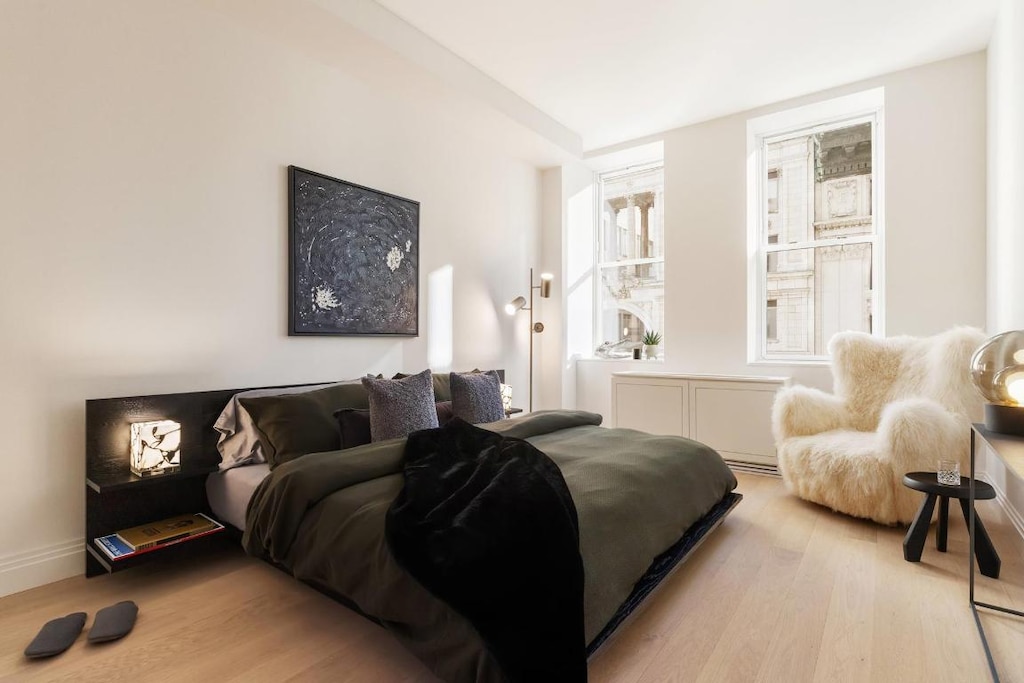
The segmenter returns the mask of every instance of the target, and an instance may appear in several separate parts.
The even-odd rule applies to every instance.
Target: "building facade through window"
[[[600,207],[598,214],[598,281],[596,343],[624,341],[639,342],[647,331],[663,332],[665,303],[664,278],[664,183],[663,164],[658,163],[599,175]]]
[[[873,111],[862,111],[843,117],[833,114],[830,121],[755,136],[756,151],[755,222],[751,227],[756,239],[755,305],[754,360],[815,359],[826,357],[828,341],[837,332],[849,330],[879,333],[877,310],[881,302],[878,209],[880,205],[875,179],[881,151],[877,143],[880,105]]]

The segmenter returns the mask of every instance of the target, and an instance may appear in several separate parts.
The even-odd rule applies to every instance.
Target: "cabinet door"
[[[615,426],[640,430],[654,434],[684,436],[688,436],[688,425],[687,394],[685,382],[676,384],[620,382],[614,384],[614,408]]]
[[[709,445],[727,459],[770,465],[777,463],[771,427],[771,412],[777,386],[751,383],[716,381],[691,381],[690,409],[692,433],[691,438]]]

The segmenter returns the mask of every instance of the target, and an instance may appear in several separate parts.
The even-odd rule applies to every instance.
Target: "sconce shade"
[[[540,276],[540,284],[539,293],[542,298],[549,298],[551,294],[551,289],[553,277],[552,273],[542,273]]]
[[[1024,435],[1024,329],[1000,333],[986,341],[974,354],[971,361],[971,374],[974,384],[989,403],[985,406],[986,426],[994,432],[1020,435]]]
[[[522,296],[518,296],[505,306],[505,312],[509,315],[513,315],[520,310],[526,305],[526,299]]]
[[[168,420],[130,423],[130,468],[132,473],[141,477],[170,473],[180,469],[180,455],[181,427],[179,423]]]

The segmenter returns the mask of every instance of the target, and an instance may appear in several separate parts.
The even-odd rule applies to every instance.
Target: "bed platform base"
[[[692,525],[677,542],[660,555],[656,557],[647,571],[635,585],[634,589],[602,631],[601,631],[587,647],[588,659],[593,657],[610,639],[623,626],[639,613],[641,607],[654,592],[659,588],[705,539],[709,533],[718,527],[724,519],[743,498],[742,494],[730,492],[706,514]]]

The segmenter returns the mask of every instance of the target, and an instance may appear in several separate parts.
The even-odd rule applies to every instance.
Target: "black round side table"
[[[935,472],[910,472],[903,477],[903,485],[927,494],[914,521],[911,525],[903,544],[905,561],[913,562],[920,561],[936,501],[939,500],[939,518],[936,533],[936,547],[941,553],[946,551],[949,497],[959,499],[965,521],[969,524],[969,493],[970,479],[962,475],[960,485],[950,485],[939,483]],[[1001,562],[979,516],[975,515],[975,551],[980,571],[983,575],[998,579]],[[996,497],[994,488],[985,482],[975,481],[975,500],[992,499]]]

